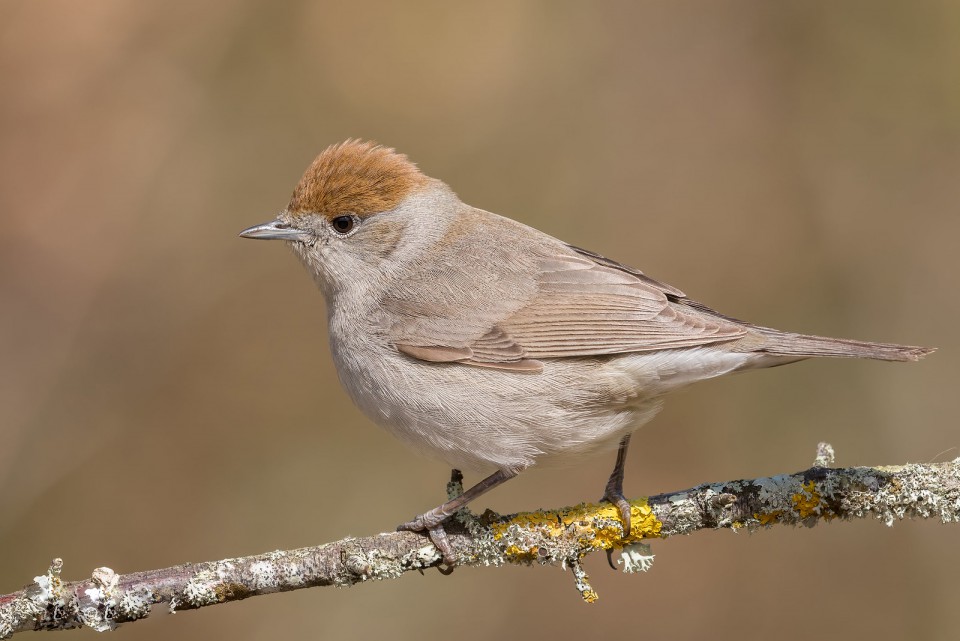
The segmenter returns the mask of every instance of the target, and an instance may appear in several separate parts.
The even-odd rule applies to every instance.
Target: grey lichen
[[[19,630],[22,621],[35,621],[35,629],[55,629],[59,627],[58,622],[62,621],[68,609],[64,596],[63,584],[60,577],[63,564],[62,558],[55,558],[45,574],[34,577],[34,583],[16,595],[4,607],[0,608],[0,639],[7,638]]]
[[[813,465],[816,467],[832,467],[835,462],[835,452],[833,447],[830,443],[824,442],[820,442],[817,447],[817,451]]]
[[[348,553],[345,559],[345,567],[351,573],[348,580],[343,581],[343,585],[352,585],[358,581],[377,580],[382,580],[399,577],[405,572],[405,567],[411,564],[407,561],[382,554],[377,550],[363,550],[358,548]],[[410,553],[416,556],[416,551]]]
[[[911,464],[900,467],[863,468],[864,472],[856,480],[863,490],[850,492],[845,506],[853,516],[862,516],[871,513],[888,525],[908,517],[925,518],[936,518],[945,523],[960,521],[960,475],[946,473],[940,469],[922,465]],[[954,459],[953,464],[960,467],[960,459]]]
[[[119,583],[119,577],[113,570],[107,567],[101,567],[95,569],[92,573],[90,581],[91,585],[82,591],[82,595],[78,600],[76,616],[81,625],[99,631],[105,631],[115,629],[117,625],[117,614],[116,607],[119,601],[117,590]]]
[[[623,572],[629,574],[640,572],[646,572],[650,570],[653,564],[655,557],[649,544],[643,543],[634,543],[623,548],[620,559],[617,562],[623,565]]]
[[[139,592],[132,590],[124,593],[117,603],[116,608],[118,618],[128,621],[133,621],[145,618],[150,615],[152,605],[147,592],[143,591]]]
[[[220,582],[219,577],[211,570],[204,569],[199,571],[189,578],[182,591],[183,602],[194,608],[202,607],[206,605],[210,605],[218,602],[216,587]],[[174,611],[179,604],[171,602],[171,611]]]
[[[585,602],[591,603],[597,600],[598,596],[590,583],[589,577],[582,565],[582,559],[578,558],[573,558],[566,561],[564,566],[569,567],[574,577],[575,583],[575,587]]]

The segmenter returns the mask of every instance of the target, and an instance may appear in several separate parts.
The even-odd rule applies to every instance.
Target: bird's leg
[[[620,442],[615,466],[609,478],[601,502],[606,500],[618,508],[622,520],[624,537],[629,536],[631,528],[631,507],[623,493],[623,481],[626,456],[631,435],[627,434]],[[607,562],[613,570],[617,569],[612,560],[612,549],[607,549]]]
[[[411,521],[398,526],[396,530],[417,531],[427,531],[431,540],[441,553],[445,564],[452,567],[456,562],[456,558],[452,548],[446,536],[442,523],[471,501],[517,475],[517,470],[501,469],[482,480],[458,496],[427,512],[418,516]]]
[[[622,438],[619,447],[615,466],[606,485],[604,494],[600,501],[607,501],[618,508],[622,520],[624,536],[629,536],[631,528],[631,507],[623,493],[624,470],[626,457],[631,435],[629,434]]]

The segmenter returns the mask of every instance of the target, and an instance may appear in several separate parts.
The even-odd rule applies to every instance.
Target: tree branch
[[[795,474],[711,484],[632,501],[633,532],[624,537],[617,509],[607,504],[583,504],[568,508],[503,516],[488,511],[478,517],[463,509],[448,526],[449,538],[461,565],[546,564],[570,568],[582,598],[590,603],[597,598],[581,562],[591,552],[623,549],[621,560],[627,573],[647,569],[653,558],[643,541],[707,529],[759,529],[779,524],[812,525],[821,520],[875,517],[890,525],[903,518],[936,518],[945,523],[960,522],[960,459],[938,464],[833,469],[830,445],[822,444],[814,467]],[[25,630],[69,629],[84,626],[103,631],[148,616],[153,605],[167,603],[171,611],[193,609],[264,594],[324,585],[347,586],[367,581],[400,577],[404,572],[441,566],[441,556],[425,536],[407,532],[392,532],[364,538],[349,538],[319,546],[120,575],[108,568],[96,568],[89,579],[64,583],[60,577],[62,561],[56,558],[47,572],[22,590],[0,597],[0,639]],[[462,491],[456,478],[448,488],[452,493]]]

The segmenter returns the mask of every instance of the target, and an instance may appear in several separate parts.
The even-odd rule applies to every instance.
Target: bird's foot
[[[629,537],[631,530],[631,506],[629,502],[625,497],[621,491],[612,491],[609,487],[604,495],[600,500],[608,502],[615,506],[618,510],[621,518],[624,538]]]
[[[444,574],[451,574],[457,563],[457,558],[443,525],[445,518],[436,517],[429,512],[417,517],[410,521],[397,526],[397,531],[426,532],[431,541],[441,554],[442,560],[447,569],[437,567]]]
[[[624,539],[630,535],[631,527],[631,507],[629,502],[625,497],[620,489],[612,488],[608,486],[603,497],[599,500],[602,502],[606,501],[617,507],[621,517]],[[613,549],[606,550],[608,563],[613,570],[619,569],[614,565],[612,558]]]
[[[402,531],[427,532],[431,540],[440,552],[444,563],[451,570],[456,565],[457,559],[443,526],[443,523],[474,499],[516,475],[520,470],[508,469],[502,469],[495,472],[464,492],[460,493],[462,489],[462,476],[458,470],[453,471],[449,489],[451,494],[457,494],[445,503],[417,517],[411,521],[400,525],[397,529]]]

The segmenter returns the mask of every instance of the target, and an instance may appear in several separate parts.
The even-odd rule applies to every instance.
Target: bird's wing
[[[532,263],[535,285],[518,298],[512,291],[501,291],[493,306],[494,314],[485,308],[470,319],[463,319],[465,308],[477,309],[480,300],[491,300],[489,294],[441,311],[439,318],[415,319],[394,326],[392,343],[402,352],[417,359],[435,362],[455,362],[501,369],[536,372],[543,368],[538,359],[605,355],[694,346],[733,340],[746,334],[745,327],[732,320],[682,304],[683,292],[647,277],[643,273],[587,251],[561,245],[548,255],[537,256]]]

